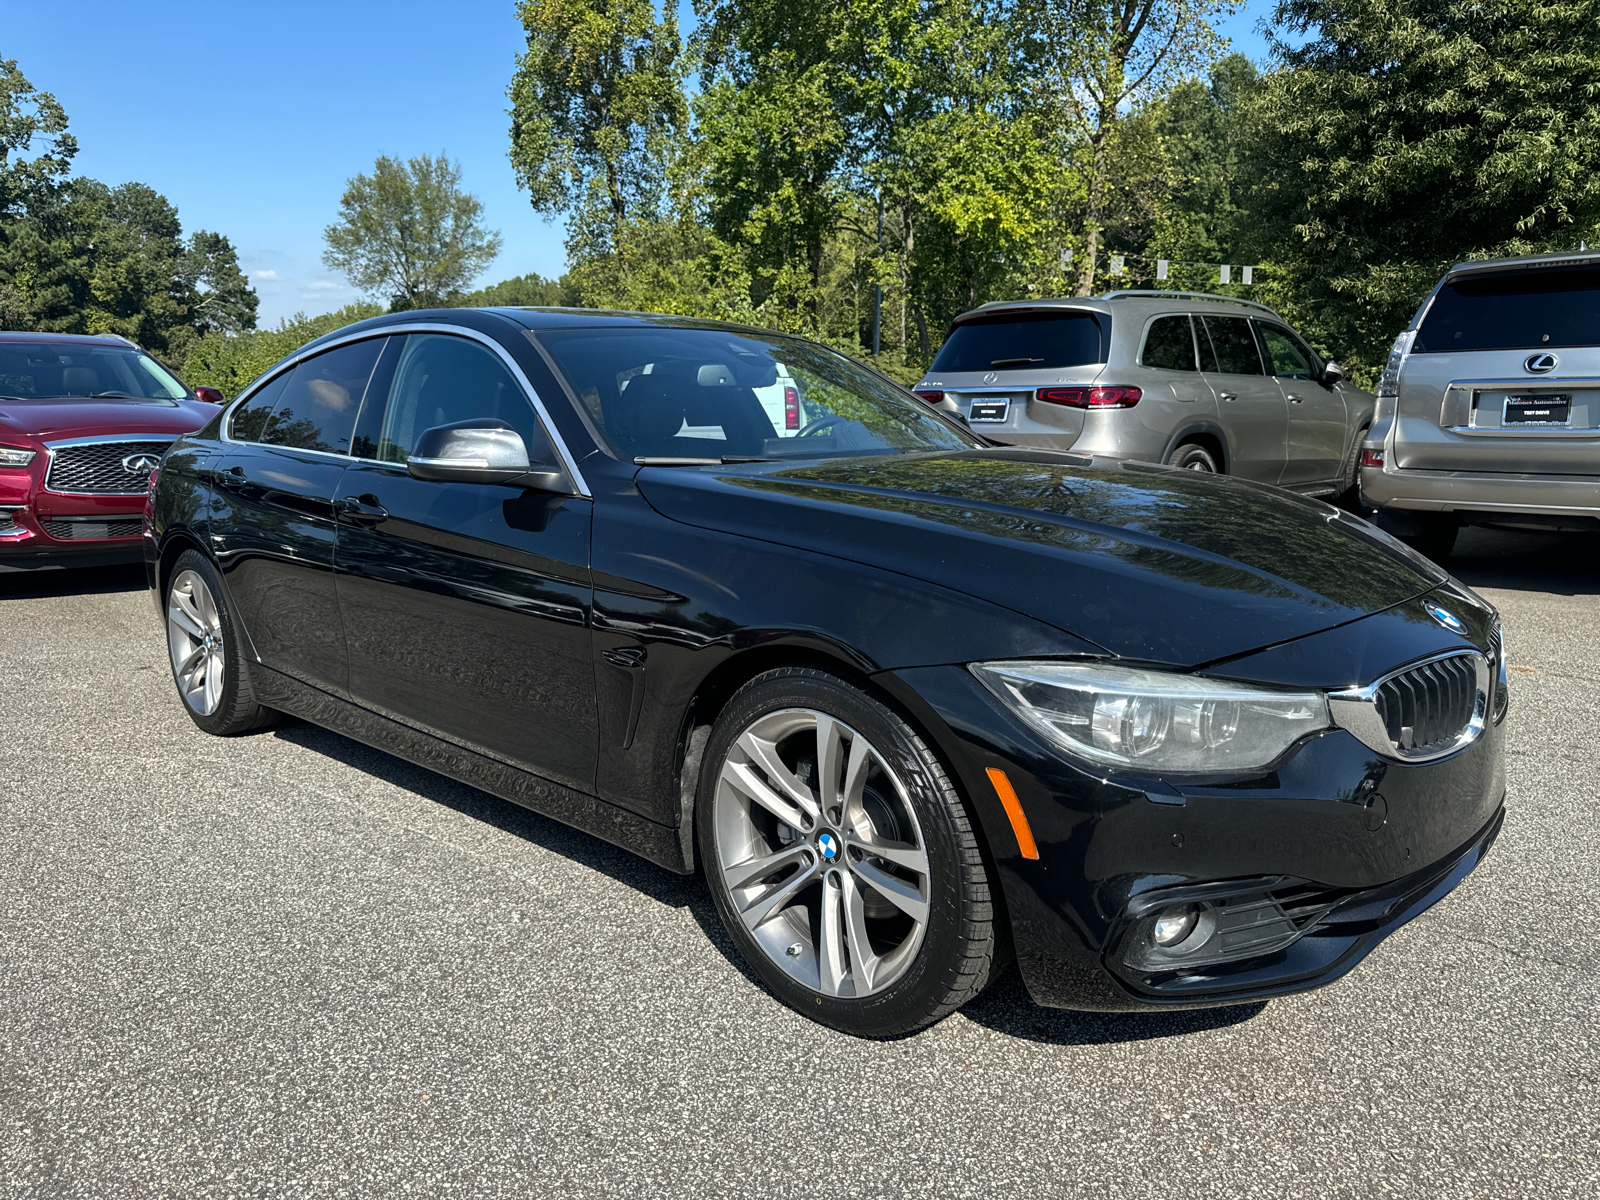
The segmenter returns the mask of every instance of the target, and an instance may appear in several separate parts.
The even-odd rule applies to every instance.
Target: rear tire
[[[1356,435],[1344,466],[1340,481],[1344,484],[1343,490],[1330,501],[1334,504],[1357,514],[1364,512],[1359,489],[1359,475],[1362,444],[1368,432],[1368,427],[1363,427]]]
[[[1416,534],[1400,537],[1402,541],[1440,566],[1449,560],[1460,530],[1460,519],[1453,514],[1441,513],[1419,513],[1418,522],[1421,530]]]
[[[1199,443],[1187,442],[1175,448],[1168,456],[1167,465],[1183,469],[1204,473],[1221,474],[1222,472],[1216,458],[1209,449]]]
[[[200,729],[216,736],[233,736],[262,728],[277,720],[279,713],[256,702],[250,678],[249,665],[229,609],[219,575],[211,561],[196,550],[183,552],[173,567],[164,595],[169,656],[174,682],[186,711]]]
[[[877,695],[822,670],[799,666],[771,670],[746,684],[719,715],[708,743],[696,795],[699,853],[716,907],[739,953],[783,1003],[815,1021],[857,1036],[883,1038],[908,1034],[936,1022],[977,996],[999,969],[998,908],[972,822],[954,786],[921,736]]]

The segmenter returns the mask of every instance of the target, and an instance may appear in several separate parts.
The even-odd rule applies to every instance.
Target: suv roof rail
[[[1106,293],[1099,298],[1107,300],[1127,297],[1150,298],[1155,297],[1207,301],[1236,304],[1257,309],[1282,319],[1277,311],[1264,304],[1250,300],[1218,294],[1158,289],[1124,289]]]

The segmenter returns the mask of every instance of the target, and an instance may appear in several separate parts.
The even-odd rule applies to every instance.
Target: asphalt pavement
[[[1037,1008],[1013,975],[937,1027],[898,1042],[858,1041],[809,1023],[778,1004],[736,960],[702,887],[546,819],[302,722],[231,741],[205,737],[189,722],[169,680],[159,622],[137,570],[0,576],[0,1083],[0,1197],[1014,1196],[1155,1197],[1600,1196],[1600,742],[1600,539],[1467,531],[1452,569],[1503,609],[1513,669],[1509,818],[1489,859],[1448,899],[1389,939],[1352,975],[1325,990],[1261,1005],[1188,1014],[1105,1016]]]

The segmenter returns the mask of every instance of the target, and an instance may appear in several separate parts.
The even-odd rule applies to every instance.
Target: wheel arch
[[[1164,464],[1179,446],[1191,442],[1203,446],[1215,454],[1223,474],[1231,474],[1231,453],[1226,432],[1221,425],[1213,421],[1195,420],[1181,425],[1169,438],[1163,451],[1161,460]]]

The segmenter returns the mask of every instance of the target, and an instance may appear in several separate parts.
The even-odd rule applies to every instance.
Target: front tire
[[[278,713],[255,702],[248,666],[216,568],[202,553],[192,550],[184,552],[174,565],[166,588],[165,603],[169,658],[175,685],[187,712],[199,728],[216,736],[231,736],[261,728],[276,720]]]
[[[739,952],[784,1003],[814,1020],[859,1037],[890,1037],[911,1033],[938,1020],[980,994],[997,966],[998,910],[971,819],[936,757],[915,731],[877,696],[822,670],[791,666],[768,672],[745,685],[730,701],[714,725],[698,783],[697,818],[700,855],[718,912]]]

